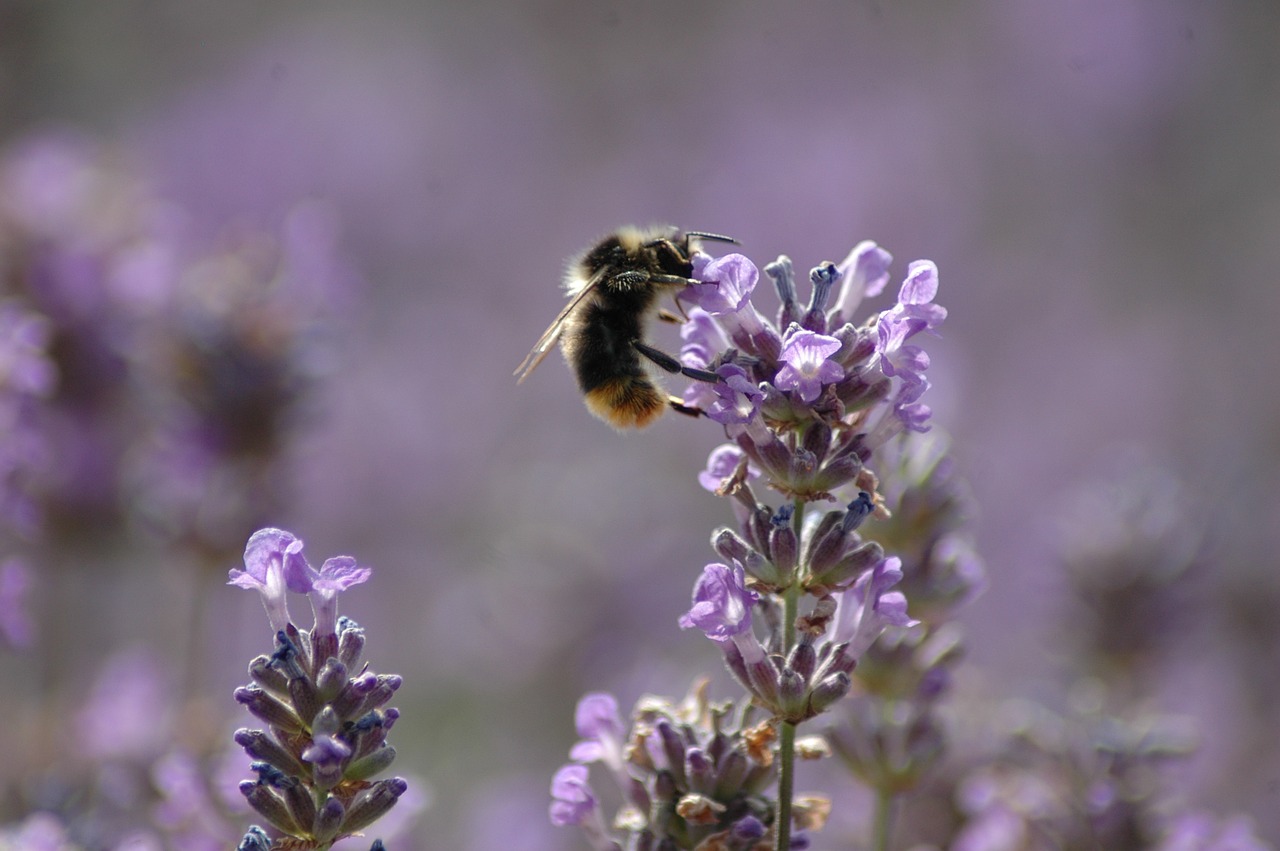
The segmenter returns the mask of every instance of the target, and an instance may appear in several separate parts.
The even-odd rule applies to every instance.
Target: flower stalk
[[[325,851],[339,840],[360,833],[388,812],[408,788],[403,778],[370,779],[392,765],[396,751],[385,741],[400,712],[386,705],[401,685],[400,676],[375,674],[360,663],[365,633],[351,620],[337,615],[338,594],[368,580],[372,572],[347,555],[328,559],[317,572],[304,558],[302,540],[280,529],[263,529],[251,536],[245,551],[245,570],[231,570],[229,584],[259,590],[276,638],[273,654],[256,657],[249,666],[251,683],[235,691],[235,697],[266,729],[238,729],[234,739],[252,759],[256,779],[242,781],[240,793],[278,836],[273,842],[263,828],[252,826],[242,841],[241,848]],[[290,615],[286,596],[289,591],[308,595],[316,619],[310,631],[297,628]]]

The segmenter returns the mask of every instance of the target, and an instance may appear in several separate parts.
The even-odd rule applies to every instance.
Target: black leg
[[[684,366],[674,357],[660,350],[638,341],[633,341],[631,345],[642,355],[670,374],[681,374],[691,379],[711,383],[715,383],[720,380],[719,376],[710,371]]]

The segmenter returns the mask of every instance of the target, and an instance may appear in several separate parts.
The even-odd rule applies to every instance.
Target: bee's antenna
[[[736,239],[724,235],[706,232],[694,231],[688,231],[684,233],[688,237],[698,238],[715,241],[728,243],[736,245],[740,244]]]

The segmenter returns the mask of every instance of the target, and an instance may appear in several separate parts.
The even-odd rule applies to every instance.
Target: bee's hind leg
[[[668,396],[668,406],[677,413],[696,418],[705,414],[704,410],[698,407],[685,404],[679,397],[673,396]]]
[[[715,383],[721,380],[716,373],[706,370],[683,366],[676,358],[658,349],[636,340],[631,343],[638,353],[645,357],[670,374],[680,374],[691,379],[711,383]]]

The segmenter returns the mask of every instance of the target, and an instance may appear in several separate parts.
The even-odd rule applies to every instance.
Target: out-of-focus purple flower
[[[1009,809],[999,806],[993,806],[980,813],[963,827],[949,847],[950,851],[1019,851],[1026,847],[1028,828],[1023,818]]]
[[[887,626],[911,626],[918,622],[908,617],[906,597],[900,592],[888,590],[902,580],[901,561],[898,557],[890,557],[879,562],[862,576],[853,586],[841,594],[836,616],[833,637],[835,643],[848,643],[847,655],[855,659],[861,656]]]
[[[159,663],[149,652],[131,649],[112,657],[99,672],[90,695],[77,717],[77,731],[81,751],[93,759],[143,760],[151,758],[166,747],[174,717],[173,694]]]
[[[622,744],[626,734],[616,700],[611,694],[598,692],[584,695],[579,701],[575,711],[575,725],[581,740],[574,745],[570,752],[570,758],[581,763],[601,761],[614,770],[620,769],[622,761]]]
[[[46,317],[10,301],[0,301],[0,527],[5,527],[23,536],[31,536],[39,523],[39,512],[31,491],[34,478],[45,465],[49,454],[49,437],[38,421],[38,409],[42,400],[52,394],[57,378],[56,369],[47,352],[50,339],[50,325]]]
[[[0,848],[11,849],[18,851],[77,851],[78,847],[72,840],[66,828],[52,812],[38,811],[28,815],[20,822],[0,829]]]
[[[210,784],[206,777],[205,767],[192,753],[176,748],[163,756],[151,767],[151,779],[163,797],[153,810],[153,816],[157,826],[172,837],[179,838],[181,848],[193,851],[212,851],[226,846],[226,836],[233,831],[225,820],[225,811],[210,794]],[[238,796],[237,808],[243,808],[243,797]]]
[[[309,596],[312,602],[315,619],[314,633],[319,634],[335,634],[337,629],[337,598],[339,593],[368,580],[372,573],[371,568],[359,566],[354,558],[349,556],[337,556],[328,559],[324,562],[319,573],[313,576]]]
[[[1246,816],[1237,816],[1220,820],[1208,813],[1187,813],[1174,819],[1157,845],[1155,851],[1269,851],[1274,847],[1255,836],[1252,822]]]
[[[26,611],[27,598],[32,582],[30,569],[23,560],[12,556],[0,564],[0,640],[14,647],[28,647],[32,641],[34,630],[32,622]]]
[[[311,591],[313,571],[302,554],[303,542],[291,533],[276,528],[267,528],[255,532],[247,543],[244,556],[245,570],[233,569],[229,571],[229,584],[244,588],[258,590],[261,594],[273,631],[283,630],[290,623],[285,594],[288,589],[300,594]]]
[[[781,357],[783,365],[773,383],[781,391],[794,391],[805,404],[814,402],[821,393],[823,385],[837,382],[843,378],[843,371],[840,365],[828,359],[840,348],[840,341],[836,338],[816,333],[793,325],[784,336]]]
[[[588,782],[588,770],[586,766],[575,764],[567,764],[559,769],[553,777],[551,788],[552,801],[549,813],[552,824],[558,826],[581,825],[591,817],[597,806],[597,801]]]
[[[687,300],[713,315],[720,315],[736,313],[747,305],[759,278],[759,271],[753,262],[741,254],[728,254],[714,259],[704,254],[697,254],[693,261],[693,276],[699,282],[688,285],[680,294],[680,298]]]

